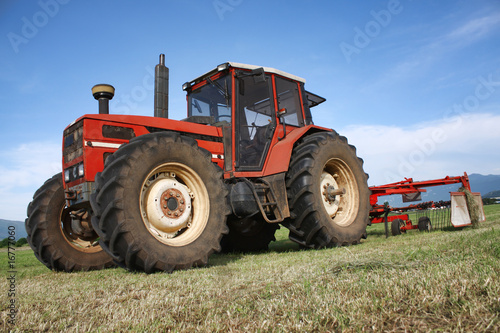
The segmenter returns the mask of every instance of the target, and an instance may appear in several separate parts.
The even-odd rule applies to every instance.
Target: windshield
[[[214,117],[214,121],[217,122],[224,121],[231,122],[231,78],[228,74],[213,81],[211,79],[207,79],[207,84],[191,92],[188,97],[188,116],[210,116]]]

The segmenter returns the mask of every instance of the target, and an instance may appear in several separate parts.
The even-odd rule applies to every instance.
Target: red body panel
[[[116,151],[121,144],[129,142],[128,140],[103,137],[102,130],[102,126],[107,125],[125,127],[133,129],[136,137],[151,132],[147,129],[168,130],[190,134],[208,138],[212,137],[217,139],[222,137],[222,132],[220,128],[216,127],[168,119],[143,116],[109,115],[110,114],[88,114],[79,118],[66,128],[68,128],[79,121],[84,121],[83,132],[83,155],[65,164],[63,157],[63,170],[84,160],[84,167],[85,177],[66,184],[70,187],[87,181],[94,182],[96,173],[102,171],[104,167],[104,154]],[[197,139],[198,145],[212,153],[212,160],[223,169],[223,146],[222,142],[215,142],[201,139]],[[100,147],[104,145],[108,147]]]
[[[301,138],[307,134],[312,132],[331,131],[333,130],[313,125],[304,126],[299,128],[290,126],[286,126],[287,133],[286,137],[281,140],[277,139],[283,137],[283,126],[279,125],[272,139],[270,149],[263,167],[262,171],[256,171],[234,172],[234,177],[262,177],[288,171],[288,168],[294,144]],[[224,178],[230,178],[227,173]]]
[[[75,123],[82,119],[92,119],[101,121],[104,123],[108,122],[113,125],[130,127],[134,128],[139,127],[151,127],[196,134],[223,137],[220,128],[216,127],[176,120],[147,116],[127,115],[105,114],[87,114],[75,120]],[[101,136],[99,132],[100,128],[94,128],[95,132],[90,130],[89,135]],[[149,133],[148,131],[145,131],[139,135]]]

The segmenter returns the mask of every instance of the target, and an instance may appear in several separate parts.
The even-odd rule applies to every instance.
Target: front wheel
[[[345,137],[340,136],[335,132],[323,132],[310,135],[305,138],[294,148],[286,181],[291,218],[285,225],[290,229],[289,238],[305,247],[316,248],[347,245],[359,243],[361,238],[366,238],[366,230],[370,208],[369,201],[370,194],[367,183],[367,174],[363,171],[362,160],[356,156],[356,152],[354,146],[349,145]]]
[[[88,211],[80,215],[81,219],[76,221],[72,221],[70,208],[66,207],[61,172],[50,179],[34,194],[33,201],[29,204],[27,212],[28,217],[25,223],[28,236],[27,240],[37,258],[49,268],[58,271],[83,271],[99,269],[113,266],[112,259],[101,247],[98,242],[98,236],[90,226],[90,219]]]
[[[168,271],[206,265],[210,254],[220,250],[220,242],[223,234],[227,233],[226,217],[230,211],[226,202],[227,191],[222,180],[222,172],[211,160],[211,153],[198,147],[195,140],[169,132],[144,135],[133,139],[108,158],[103,173],[96,175],[96,194],[90,198],[96,214],[91,222],[100,236],[103,247],[121,265],[129,269],[148,272]]]

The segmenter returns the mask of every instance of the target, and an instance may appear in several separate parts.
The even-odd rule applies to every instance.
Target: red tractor
[[[305,90],[304,79],[275,69],[227,62],[183,85],[187,95],[187,118],[180,121],[168,119],[168,69],[164,64],[164,55],[160,55],[155,77],[155,117],[108,114],[108,103],[115,93],[111,85],[95,85],[92,90],[94,97],[99,100],[99,114],[87,114],[77,119],[63,131],[63,171],[50,179],[37,191],[28,207],[26,225],[29,243],[38,259],[50,269],[68,271],[99,269],[117,264],[130,270],[150,272],[174,270],[206,265],[210,254],[221,250],[236,251],[252,251],[266,249],[280,223],[290,230],[289,238],[307,248],[318,248],[355,244],[365,237],[370,207],[370,193],[361,159],[356,156],[355,148],[333,130],[313,125],[310,109],[326,100]]]

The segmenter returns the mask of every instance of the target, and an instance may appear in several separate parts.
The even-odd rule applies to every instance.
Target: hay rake
[[[370,187],[371,192],[370,201],[372,208],[370,212],[370,223],[385,223],[386,228],[386,236],[388,236],[388,224],[391,223],[391,231],[392,235],[399,235],[409,230],[416,229],[423,231],[429,231],[438,229],[442,230],[452,227],[459,227],[471,225],[471,215],[468,208],[472,204],[466,200],[465,192],[468,192],[479,206],[479,221],[484,220],[484,215],[480,193],[471,193],[470,183],[467,173],[462,176],[453,177],[447,176],[440,179],[414,182],[412,178],[407,178],[403,181],[379,186],[374,186]],[[433,201],[416,204],[411,204],[405,207],[392,207],[387,204],[381,205],[377,203],[379,197],[398,194],[402,195],[403,202],[421,201],[421,192],[426,192],[426,187],[440,186],[453,184],[462,183],[462,192],[450,192],[451,200],[435,202]],[[392,212],[398,212],[395,214],[388,215]],[[418,221],[414,225],[413,221]]]

